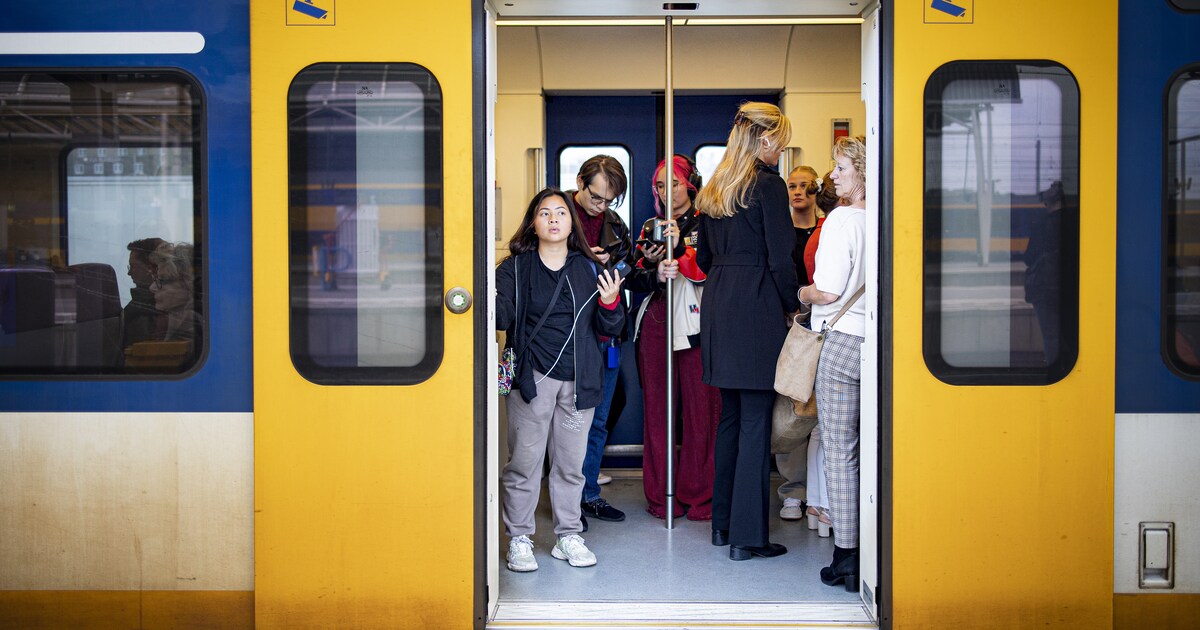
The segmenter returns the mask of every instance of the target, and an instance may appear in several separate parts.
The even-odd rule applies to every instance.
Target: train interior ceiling
[[[663,111],[665,33],[660,2],[611,2],[599,7],[579,2],[516,2],[497,3],[495,133],[495,260],[508,256],[507,245],[532,195],[544,185],[575,189],[573,168],[593,152],[616,150],[628,166],[629,191],[617,211],[635,231],[654,211],[650,188],[653,168],[664,156]],[[503,567],[507,545],[495,500],[490,505],[489,583],[500,582],[491,592],[496,621],[520,619],[522,604],[594,600],[626,601],[767,602],[819,603],[826,608],[819,618],[869,621],[856,595],[821,585],[817,569],[828,563],[834,544],[800,522],[779,520],[780,499],[771,493],[771,538],[790,547],[784,558],[730,563],[724,549],[709,545],[709,523],[677,518],[673,531],[647,513],[641,478],[642,419],[633,343],[622,347],[622,382],[610,423],[610,437],[603,466],[615,479],[601,495],[628,515],[624,523],[591,522],[585,537],[601,562],[586,572],[546,562],[533,574],[514,574]],[[700,17],[724,16],[714,24],[699,24],[685,12],[673,12],[674,152],[693,156],[704,146],[723,145],[736,105],[748,99],[777,103],[793,123],[793,135],[780,169],[807,163],[823,174],[829,170],[834,126],[864,134],[865,123],[862,10],[874,3],[802,2],[807,19],[783,24],[751,24],[747,10],[776,16],[797,14],[796,2],[705,2]],[[493,484],[507,458],[503,403],[493,410],[490,437]],[[534,542],[541,551],[554,544],[547,495],[543,492]],[[875,477],[863,474],[862,486],[875,486]],[[573,145],[579,145],[579,160],[570,162]],[[552,616],[550,609],[537,609],[536,617]],[[596,19],[624,15],[610,23]],[[646,120],[633,121],[639,111]]]

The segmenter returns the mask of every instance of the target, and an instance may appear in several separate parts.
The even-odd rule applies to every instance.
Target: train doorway
[[[780,500],[772,502],[771,539],[790,546],[783,558],[736,563],[709,543],[710,523],[677,519],[673,530],[646,513],[640,473],[641,395],[627,387],[604,466],[614,479],[603,496],[628,514],[624,523],[590,522],[585,538],[599,560],[594,568],[573,568],[549,557],[554,541],[546,490],[539,502],[538,533],[533,537],[539,570],[517,574],[504,567],[508,541],[501,521],[499,475],[507,457],[502,399],[493,400],[489,410],[485,571],[487,627],[596,623],[676,623],[759,620],[763,624],[831,622],[871,628],[878,623],[879,499],[877,337],[872,329],[863,353],[861,578],[866,587],[855,594],[820,584],[816,571],[828,563],[834,543],[799,523],[779,520]],[[557,185],[564,146],[628,148],[630,189],[624,210],[634,231],[654,212],[649,190],[652,171],[663,154],[661,120],[647,132],[644,117],[655,117],[663,86],[662,5],[646,2],[646,22],[588,20],[586,3],[536,3],[496,7],[489,32],[489,86],[495,86],[493,125],[496,195],[494,264],[508,254],[505,246],[532,194],[546,185]],[[878,12],[847,17],[857,21],[849,24],[752,24],[732,19],[723,25],[690,25],[677,19],[675,33],[676,111],[685,111],[687,99],[776,100],[792,121],[795,133],[780,170],[807,163],[823,174],[830,169],[829,147],[838,132],[867,136],[869,155],[877,155],[879,121]],[[572,135],[563,109],[572,99],[587,101],[607,123],[587,126],[598,133]],[[725,140],[736,102],[720,118],[686,123]],[[706,143],[689,140],[677,117],[674,152],[693,154]],[[876,321],[878,255],[870,260],[869,321]],[[868,199],[868,239],[878,244],[878,202]],[[712,15],[731,16],[745,10],[736,3],[711,3]],[[763,79],[767,67],[778,69],[774,79]],[[795,9],[778,2],[781,14]],[[781,59],[767,63],[771,50]]]

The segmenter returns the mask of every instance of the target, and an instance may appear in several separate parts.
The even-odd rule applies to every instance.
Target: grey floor
[[[539,570],[520,574],[508,570],[504,560],[509,538],[500,532],[500,596],[502,600],[560,601],[600,600],[638,601],[649,600],[696,601],[857,602],[858,596],[839,587],[827,587],[819,581],[818,571],[832,558],[833,538],[820,538],[801,521],[784,521],[778,518],[780,500],[773,495],[770,530],[770,541],[784,544],[789,552],[781,557],[735,562],[728,559],[728,547],[711,546],[711,523],[676,519],[674,530],[665,530],[664,522],[646,513],[640,471],[607,471],[615,477],[612,483],[603,487],[602,496],[627,514],[626,521],[613,523],[589,519],[590,530],[582,535],[599,562],[593,567],[575,568],[549,555],[555,540],[545,482],[537,512],[537,532],[533,537]]]

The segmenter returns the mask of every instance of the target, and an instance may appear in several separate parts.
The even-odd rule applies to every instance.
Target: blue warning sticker
[[[336,0],[285,0],[286,26],[334,26],[336,22]]]
[[[970,24],[974,23],[973,4],[974,0],[926,0],[924,11],[924,24]]]

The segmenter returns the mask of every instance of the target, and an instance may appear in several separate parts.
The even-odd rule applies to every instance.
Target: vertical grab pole
[[[665,525],[668,530],[674,527],[675,486],[674,381],[673,340],[674,280],[668,278],[666,290],[666,382],[665,386],[666,416],[666,460]],[[674,180],[673,157],[673,16],[666,16],[665,28],[666,76],[664,95],[665,127],[665,197],[662,201],[665,208],[664,215],[666,219],[673,219],[673,201],[672,197]],[[666,260],[673,260],[674,239],[668,238],[666,242]]]

